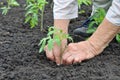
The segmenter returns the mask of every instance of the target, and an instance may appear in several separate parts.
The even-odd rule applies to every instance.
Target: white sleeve
[[[78,17],[78,7],[77,0],[54,0],[54,8],[53,9],[54,19],[72,19]]]
[[[112,23],[117,26],[120,26],[120,0],[113,0],[112,5],[109,9],[106,16],[106,19]]]

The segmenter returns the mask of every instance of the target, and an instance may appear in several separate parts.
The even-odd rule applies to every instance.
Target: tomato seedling
[[[92,4],[92,1],[90,0],[78,0],[78,5],[80,9],[81,7],[81,5],[84,4],[88,6]]]
[[[39,52],[42,52],[46,45],[47,45],[49,50],[52,50],[54,46],[54,42],[55,43],[59,46],[61,47],[62,46],[62,42],[61,44],[62,40],[67,39],[71,40],[73,43],[73,41],[72,37],[68,36],[70,35],[63,32],[63,31],[54,27],[49,27],[47,37],[42,39],[39,44],[40,47]],[[52,37],[53,36],[55,37]]]
[[[26,11],[25,18],[26,16],[25,21],[25,23],[30,23],[31,28],[33,28],[38,25],[39,21],[39,16],[41,20],[40,19],[41,23],[40,21],[41,25],[40,23],[41,28],[40,28],[42,32],[43,28],[43,22],[44,10],[45,6],[47,3],[47,1],[45,0],[27,0],[26,2],[26,6],[27,5],[25,9],[26,9],[27,13]]]
[[[94,14],[91,18],[91,23],[90,23],[88,28],[87,33],[94,33],[95,32],[97,27],[93,27],[96,26],[97,24],[97,26],[101,24],[106,14],[106,11],[102,8],[98,8]]]
[[[116,39],[119,44],[120,42],[120,34],[119,32],[116,36]]]
[[[4,6],[0,8],[1,10],[2,8],[2,14],[5,15],[6,15],[11,8],[11,7],[15,7],[20,5],[19,4],[16,0],[7,0],[7,5]]]
[[[92,2],[91,0],[77,0],[78,4],[78,8],[81,10],[77,13],[81,14],[85,13],[85,10],[81,9],[81,7],[83,4],[87,6],[89,6],[93,3]]]
[[[91,21],[92,21],[89,25],[87,32],[88,33],[94,33],[96,30],[98,28],[93,26],[96,25],[100,25],[105,17],[106,13],[106,12],[103,8],[99,8],[95,11],[97,12],[92,16]],[[116,34],[116,37],[115,38],[118,43],[120,43],[120,33]]]

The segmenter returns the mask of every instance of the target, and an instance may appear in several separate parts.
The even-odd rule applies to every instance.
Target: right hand
[[[44,49],[46,53],[47,58],[55,62],[56,62],[57,66],[58,65],[62,64],[61,60],[63,51],[64,51],[65,47],[67,44],[67,40],[63,40],[62,43],[62,44],[63,45],[59,46],[55,43],[54,42],[54,46],[52,50],[49,50],[47,44],[46,47]]]

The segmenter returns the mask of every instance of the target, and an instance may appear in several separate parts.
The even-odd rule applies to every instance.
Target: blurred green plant
[[[91,22],[92,21],[89,25],[87,32],[87,33],[91,33],[92,34],[96,31],[97,27],[93,27],[96,26],[100,25],[105,17],[106,13],[106,11],[102,8],[98,8],[95,13],[91,18]],[[118,33],[115,38],[118,43],[120,43],[120,33]]]
[[[26,16],[25,21],[25,23],[30,23],[31,28],[33,28],[38,25],[39,21],[39,17],[41,19],[40,22],[40,24],[41,28],[40,28],[42,32],[43,28],[43,19],[45,6],[48,2],[45,0],[26,0],[26,8],[25,8],[27,12],[26,11],[25,18]]]
[[[116,40],[119,44],[120,42],[120,34],[119,32],[116,36]]]
[[[92,0],[78,0],[78,8],[81,10],[77,13],[81,14],[85,13],[85,10],[81,9],[82,4],[83,5],[90,6],[92,4]]]
[[[4,5],[4,6],[0,8],[2,10],[2,14],[5,15],[6,15],[11,8],[11,7],[15,7],[20,5],[19,4],[16,0],[7,0],[7,5]]]
[[[106,11],[102,8],[98,8],[94,14],[91,18],[91,22],[92,21],[89,25],[87,32],[87,33],[91,33],[91,34],[95,32],[97,28],[96,26],[100,25],[102,22],[106,14]]]
[[[90,0],[78,0],[78,5],[80,9],[81,7],[81,5],[84,4],[88,6],[92,4],[92,1]]]

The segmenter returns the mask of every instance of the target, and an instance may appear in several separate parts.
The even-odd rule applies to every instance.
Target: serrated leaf
[[[33,6],[32,2],[31,4],[30,2],[29,5],[26,5],[28,6],[24,9],[27,10]]]
[[[96,23],[97,22],[93,21],[89,24],[88,29],[91,29]]]
[[[11,7],[9,7],[3,6],[5,7],[1,7],[0,9],[2,9],[2,14],[5,15],[7,14],[10,8]]]
[[[29,22],[31,20],[31,16],[27,16],[25,19],[25,23]]]
[[[38,19],[37,15],[33,15],[33,17],[32,17],[30,22],[31,28],[33,28],[38,25]]]
[[[31,10],[30,10],[26,12],[25,16],[28,16],[30,14],[35,13]]]

